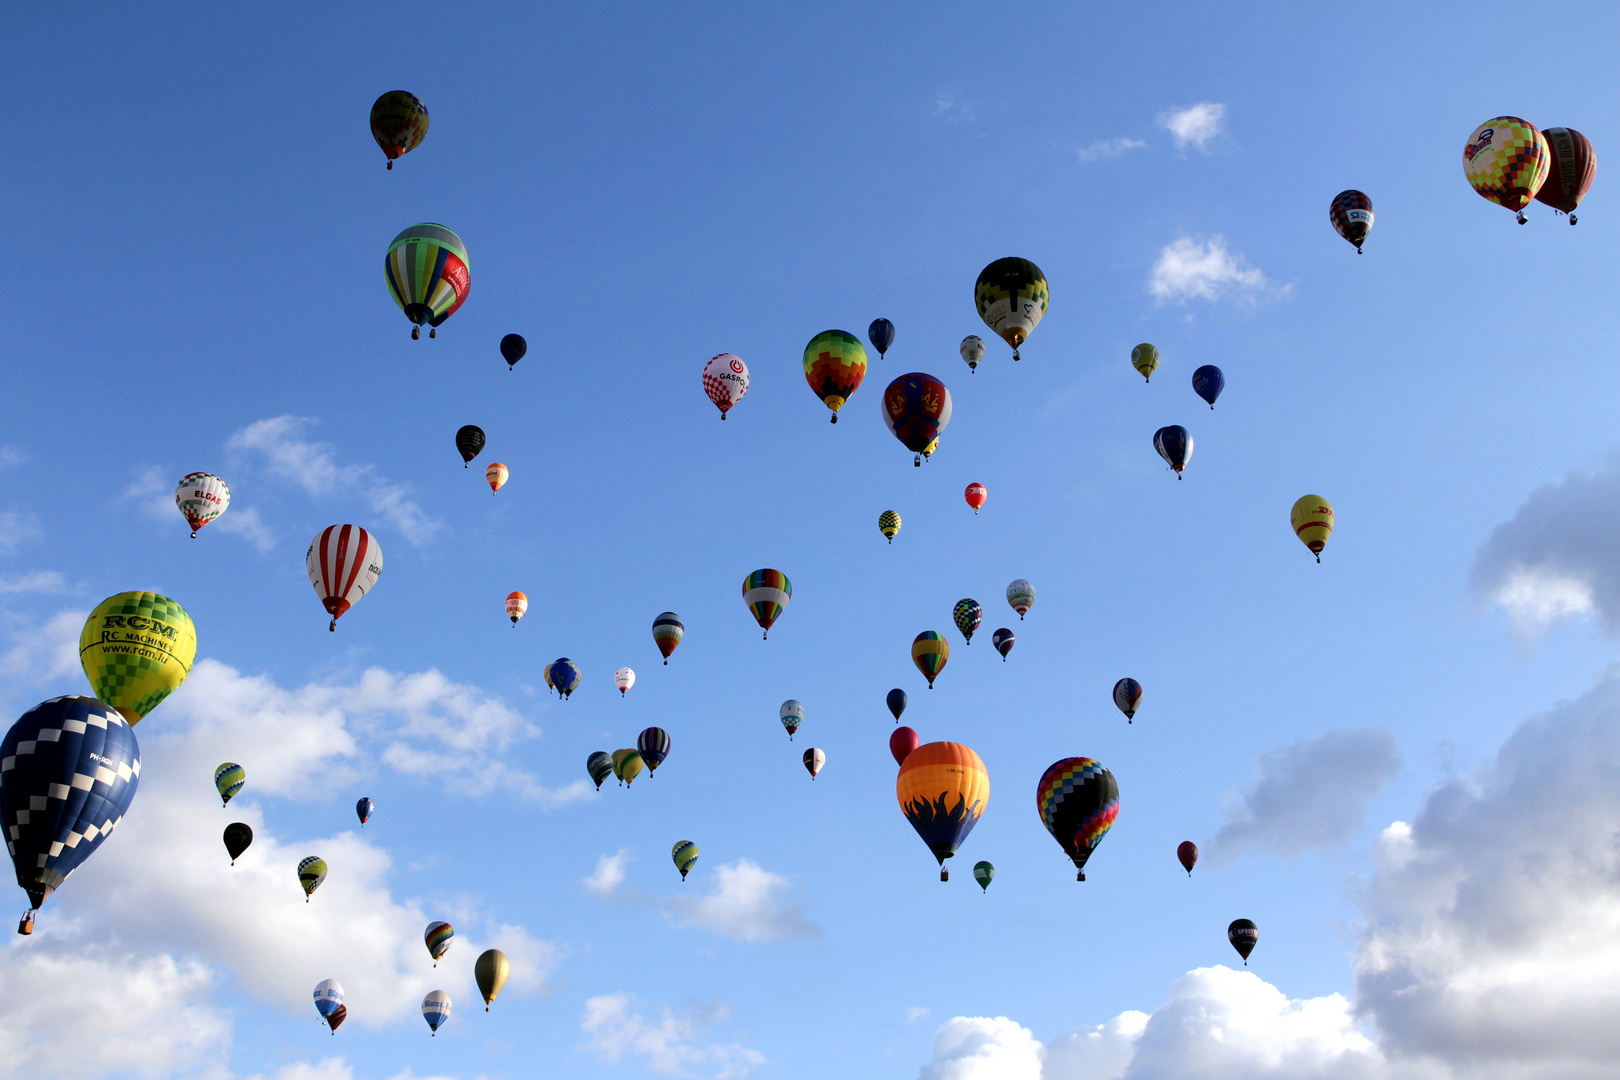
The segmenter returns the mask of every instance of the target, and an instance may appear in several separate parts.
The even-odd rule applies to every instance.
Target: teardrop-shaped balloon
[[[424,943],[435,965],[446,954],[452,943],[454,932],[453,926],[446,921],[433,921],[428,924],[424,932]]]
[[[1047,768],[1037,784],[1037,808],[1043,823],[1077,868],[1077,880],[1085,881],[1084,868],[1092,853],[1115,822],[1119,808],[1118,786],[1111,772],[1095,760],[1082,757],[1064,758]]]
[[[982,338],[976,335],[969,335],[962,340],[959,351],[963,359],[968,365],[971,373],[976,373],[977,364],[984,358],[985,348]]]
[[[1177,848],[1177,859],[1190,876],[1198,858],[1198,849],[1196,844],[1191,841],[1182,841]]]
[[[1374,222],[1373,204],[1368,196],[1359,190],[1348,189],[1335,196],[1330,205],[1330,222],[1341,237],[1354,246],[1359,254],[1362,250],[1362,246]]]
[[[790,740],[804,720],[804,706],[794,698],[784,701],[779,710],[779,719],[789,735]]]
[[[952,399],[948,388],[934,376],[921,372],[911,372],[896,378],[886,388],[882,402],[884,420],[891,433],[908,449],[925,457],[931,456],[950,421],[953,409]]]
[[[418,146],[424,139],[429,127],[429,114],[421,100],[407,91],[396,90],[384,93],[375,101],[370,113],[370,128],[376,142],[385,154],[388,169],[392,169],[394,160]]]
[[[933,683],[948,661],[949,655],[949,644],[941,633],[934,631],[924,631],[915,638],[912,646],[911,653],[914,664],[927,680],[931,690]]]
[[[639,734],[637,741],[637,748],[651,775],[655,774],[657,769],[668,756],[671,749],[671,739],[667,732],[659,727],[648,727]]]
[[[252,843],[253,835],[251,827],[245,823],[239,822],[233,822],[225,827],[223,834],[223,841],[232,864]]]
[[[898,723],[908,703],[908,698],[905,692],[898,687],[890,690],[886,697],[886,704]]]
[[[341,1016],[334,1023],[334,1016],[341,1011],[346,1015],[344,1007],[344,992],[342,986],[334,979],[321,980],[315,988],[313,995],[315,1006],[323,1020],[327,1022],[334,1032],[341,1021]]]
[[[920,745],[920,736],[910,727],[903,726],[895,728],[891,735],[889,741],[890,750],[898,765],[903,765],[907,756]]]
[[[315,537],[306,553],[306,568],[312,585],[325,610],[332,618],[328,629],[335,631],[336,621],[369,592],[379,580],[383,562],[379,544],[365,529],[354,525],[331,525]]]
[[[1246,967],[1248,958],[1258,941],[1258,933],[1255,923],[1247,919],[1238,919],[1229,924],[1228,933],[1229,941],[1242,958]]]
[[[612,752],[613,774],[627,787],[631,786],[635,778],[640,774],[645,766],[639,751],[633,748],[625,748]]]
[[[1150,343],[1143,343],[1134,347],[1131,354],[1131,364],[1144,378],[1145,382],[1149,381],[1159,362],[1160,353],[1157,347]]]
[[[308,856],[299,861],[297,868],[297,874],[300,885],[306,894],[306,904],[312,895],[324,881],[329,870],[323,859],[313,856]]]
[[[615,770],[613,759],[609,752],[597,751],[589,755],[587,761],[587,772],[598,791],[606,777],[614,774]]]
[[[368,797],[361,797],[356,804],[356,814],[363,828],[370,818],[374,814],[376,803]]]
[[[766,568],[757,570],[746,576],[741,590],[745,604],[764,632],[763,637],[768,638],[768,631],[786,607],[792,597],[792,586],[786,575],[778,570]]]
[[[1291,509],[1290,522],[1297,536],[1316,557],[1316,561],[1320,564],[1321,554],[1333,531],[1335,520],[1334,511],[1330,503],[1320,496],[1311,494],[1299,498]]]
[[[515,333],[509,333],[502,338],[498,348],[509,367],[509,372],[526,355],[527,345],[525,338]]]
[[[978,313],[987,326],[1014,349],[1014,360],[1020,359],[1019,348],[1045,315],[1049,300],[1047,281],[1039,267],[1027,259],[1011,257],[996,260],[982,270],[973,289]]]
[[[684,638],[684,623],[674,612],[666,611],[656,617],[652,626],[652,633],[656,645],[663,657],[666,667],[669,657]]]
[[[1525,221],[1522,211],[1541,189],[1547,177],[1551,162],[1547,140],[1534,125],[1518,117],[1500,116],[1487,121],[1475,129],[1466,143],[1463,154],[1465,175],[1476,192],[1486,199],[1516,213],[1521,224]]]
[[[987,500],[987,489],[983,484],[975,482],[968,484],[964,491],[964,498],[968,505],[973,508],[976,516]]]
[[[878,352],[881,360],[895,338],[895,329],[891,321],[885,318],[877,318],[869,325],[868,336],[870,342]]]
[[[242,766],[233,762],[226,762],[217,767],[214,776],[215,787],[222,799],[222,806],[226,805],[244,787],[246,775]]]
[[[155,592],[131,591],[108,597],[93,609],[82,629],[78,645],[81,665],[97,698],[117,709],[131,726],[137,723],[184,683],[196,656],[196,630],[189,615],[179,603]]]
[[[485,468],[485,478],[493,493],[497,492],[507,483],[510,473],[505,463],[495,462]]]
[[[433,990],[425,996],[421,1006],[422,1014],[431,1031],[435,1036],[438,1029],[451,1015],[451,1000],[448,994],[441,990]]]
[[[672,849],[672,859],[680,873],[682,882],[686,879],[687,874],[695,864],[699,856],[698,846],[690,840],[683,840],[675,844]]]
[[[486,1013],[506,983],[510,972],[510,964],[505,954],[497,949],[488,949],[475,960],[475,979],[486,1005]]]
[[[837,423],[838,412],[863,381],[867,365],[867,357],[864,347],[856,337],[842,330],[829,330],[816,335],[806,346],[803,357],[804,374],[812,390],[833,413],[831,422]]]
[[[723,420],[731,407],[735,406],[747,392],[749,384],[749,372],[743,361],[733,353],[724,353],[714,356],[706,365],[702,374],[702,384],[707,395],[719,410]]]
[[[878,525],[881,533],[892,543],[893,538],[897,535],[901,528],[902,523],[900,515],[892,510],[886,510],[880,514]]]
[[[177,486],[175,497],[177,505],[192,530],[191,535],[194,539],[200,529],[220,516],[229,507],[230,491],[228,486],[220,477],[204,472],[195,472],[184,476]]]
[[[514,627],[526,612],[529,605],[527,595],[520,591],[514,591],[506,596],[504,603],[505,612]]]
[[[995,868],[989,861],[981,861],[975,864],[973,871],[975,881],[981,885],[981,890],[986,892],[995,875]]]
[[[825,765],[826,755],[821,749],[812,747],[806,750],[802,758],[804,766],[814,780]]]
[[[556,689],[561,699],[566,700],[581,683],[581,674],[579,668],[568,658],[564,657],[556,660],[545,668],[545,678],[549,685]]]
[[[625,695],[629,689],[633,687],[636,677],[635,673],[630,667],[622,667],[615,672],[614,678],[615,686],[621,690],[621,698]]]
[[[1192,455],[1193,439],[1184,427],[1177,425],[1171,425],[1160,429],[1155,433],[1153,443],[1157,452],[1173,468],[1179,480],[1183,469]]]
[[[481,452],[485,445],[486,439],[485,434],[482,429],[474,425],[465,425],[458,429],[455,438],[455,443],[458,453],[463,457],[464,467]]]
[[[1131,722],[1142,698],[1143,691],[1141,685],[1133,678],[1127,677],[1119,680],[1114,686],[1112,695],[1114,703],[1127,717],[1128,723]]]
[[[987,770],[978,755],[968,746],[951,742],[935,742],[922,745],[907,755],[897,777],[897,797],[901,810],[941,866],[941,881],[949,880],[943,862],[953,856],[977,823],[987,806],[990,787]]]
[[[1203,365],[1194,372],[1192,382],[1195,393],[1208,403],[1213,411],[1215,402],[1223,390],[1225,384],[1224,375],[1220,368],[1214,365]]]
[[[1584,135],[1572,128],[1553,127],[1542,130],[1549,148],[1551,160],[1547,178],[1535,196],[1536,200],[1570,215],[1570,225],[1576,224],[1575,210],[1591,186],[1595,177],[1596,158],[1594,148]]]
[[[981,625],[983,615],[982,608],[976,600],[965,598],[957,602],[953,609],[953,622],[964,637],[965,643],[970,645],[973,634]]]
[[[995,631],[992,638],[992,644],[1005,661],[1007,656],[1015,642],[1015,635],[1009,628],[1000,628]]]
[[[1035,591],[1031,583],[1024,579],[1016,579],[1006,588],[1006,599],[1015,612],[1019,614],[1021,622],[1035,601]]]
[[[407,228],[394,238],[385,257],[385,277],[391,296],[413,325],[412,338],[419,338],[419,326],[427,322],[435,328],[429,336],[436,337],[436,328],[463,304],[470,290],[470,266],[465,245],[453,231],[438,223],[424,222]]]

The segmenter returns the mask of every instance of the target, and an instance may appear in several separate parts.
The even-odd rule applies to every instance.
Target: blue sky
[[[129,820],[0,959],[12,1075],[269,1077],[290,1080],[583,1074],[1016,1080],[1198,1075],[1483,1075],[1464,1034],[1533,1023],[1559,1047],[1521,1040],[1500,1075],[1559,1075],[1611,1060],[1612,1013],[1499,1016],[1486,998],[1401,1024],[1396,970],[1426,989],[1492,984],[1540,1001],[1563,972],[1600,1003],[1620,988],[1620,957],[1583,939],[1620,912],[1609,878],[1545,873],[1602,852],[1620,811],[1594,775],[1620,742],[1610,629],[1620,618],[1613,550],[1616,226],[1603,167],[1576,229],[1535,203],[1526,227],[1468,190],[1459,155],[1471,127],[1502,112],[1581,129],[1604,155],[1613,139],[1613,14],[1599,5],[1447,10],[1028,6],[1009,19],[980,6],[453,8],[403,4],[347,10],[16,10],[0,52],[0,167],[14,260],[0,447],[0,703],[15,716],[45,696],[86,691],[72,646],[86,611],[111,592],[151,587],[184,603],[198,625],[199,663],[189,683],[139,727],[146,773]],[[967,742],[988,763],[992,800],[947,885],[895,805],[884,693],[897,685],[923,738]],[[379,271],[390,238],[423,219],[455,228],[470,251],[472,295],[434,340],[412,341]],[[1119,777],[1122,812],[1080,885],[1037,818],[1031,793],[1050,761],[1092,755]],[[994,339],[975,375],[957,357],[979,268],[1009,254],[1044,268],[1052,305],[1016,365]],[[336,521],[370,528],[387,556],[378,587],[330,633],[302,566],[310,536]],[[898,336],[832,427],[798,367],[809,337],[885,316]],[[935,459],[919,470],[879,419],[881,387],[914,369],[946,380],[956,412]],[[373,98],[396,87],[419,94],[433,117],[426,142],[387,172],[365,122]],[[586,754],[628,745],[650,723],[672,733],[673,756],[631,789],[582,790]],[[232,509],[191,542],[171,491],[193,469],[227,478]],[[795,599],[764,643],[738,595],[744,574],[766,565],[790,575]],[[1189,1001],[1288,1058],[1227,1059],[1175,1021]],[[726,350],[749,363],[751,390],[723,424],[699,387],[704,361]],[[1308,491],[1332,500],[1339,525],[1319,567],[1288,530],[1288,507]],[[1368,191],[1378,220],[1360,258],[1325,220],[1334,193]],[[488,1015],[476,1008],[470,962],[489,944],[513,955],[514,982]],[[1477,943],[1553,898],[1576,898],[1501,958]],[[326,976],[347,986],[352,1020],[333,1038],[318,1027],[308,994]],[[908,657],[921,630],[947,631],[954,653],[931,693]],[[1181,483],[1152,452],[1152,431],[1179,422],[1197,442]],[[242,761],[249,785],[228,812],[210,803],[213,764]],[[1250,975],[1238,974],[1223,929],[1241,915],[1261,927]],[[540,669],[566,655],[585,673],[571,701],[547,698]],[[685,619],[686,641],[662,667],[649,628],[664,609]],[[428,918],[455,922],[458,942],[436,971],[419,940]],[[430,1041],[415,1004],[435,987],[455,998],[453,1019]],[[985,604],[982,638],[965,648],[948,619],[959,597]],[[1228,387],[1212,413],[1188,385],[1199,364],[1221,365]],[[1146,687],[1138,722],[1126,726],[1108,693],[1127,674]],[[217,834],[240,818],[260,839],[232,871]],[[102,1005],[107,1038],[90,1048],[59,1017]],[[306,907],[292,865],[315,852],[333,867]],[[472,422],[490,437],[473,470],[461,470],[452,434]],[[1001,598],[1015,576],[1039,590],[1022,624]],[[1164,354],[1147,386],[1127,363],[1139,340]],[[508,331],[527,336],[529,355],[509,373],[495,346]],[[667,853],[686,838],[703,856],[683,885]],[[808,716],[792,743],[775,719],[790,696]],[[1190,882],[1173,858],[1183,838],[1206,851]],[[512,478],[493,498],[475,467],[497,459]],[[515,631],[501,613],[512,588],[532,601]],[[982,857],[999,872],[984,896],[965,871]],[[1001,625],[1019,635],[1005,665],[987,639]],[[906,524],[889,546],[875,523],[891,507]],[[813,784],[798,758],[811,745],[829,757]],[[960,494],[974,480],[990,490],[977,518]],[[360,794],[379,804],[363,834],[351,811]],[[610,676],[627,664],[639,680],[622,700]]]

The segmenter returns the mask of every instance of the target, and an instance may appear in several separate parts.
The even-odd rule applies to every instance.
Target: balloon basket
[[[1077,882],[1084,882],[1086,879],[1083,870],[1077,872]]]
[[[17,933],[24,936],[28,936],[33,935],[35,915],[34,911],[30,910],[23,915],[19,922]]]
[[[940,880],[946,883],[949,879],[949,870],[942,867],[940,873]]]
[[[436,328],[430,329],[429,338],[436,338]]]
[[[412,340],[420,340],[420,334],[419,327],[413,327],[411,334]]]
[[[389,160],[386,164],[386,169],[391,172],[393,165],[392,160]]]

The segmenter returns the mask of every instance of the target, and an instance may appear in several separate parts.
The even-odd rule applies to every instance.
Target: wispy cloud
[[[9,554],[21,547],[42,538],[43,532],[38,514],[30,510],[9,510],[0,513],[0,554]]]
[[[58,571],[34,571],[15,575],[0,575],[0,594],[35,593],[51,593],[63,591],[65,584],[64,576]]]
[[[1212,148],[1225,133],[1226,106],[1221,103],[1201,102],[1185,108],[1173,108],[1162,113],[1156,118],[1156,123],[1171,133],[1177,149],[1182,150],[1191,147],[1203,153],[1210,153]]]
[[[1120,157],[1130,152],[1146,148],[1146,141],[1126,138],[1095,141],[1088,146],[1077,148],[1077,155],[1082,162],[1092,162],[1104,159]]]
[[[305,440],[301,435],[315,420],[286,415],[255,422],[232,436],[225,447],[232,452],[251,452],[261,456],[271,474],[301,486],[309,495],[319,498],[348,493],[357,494],[409,541],[418,545],[429,541],[444,523],[428,516],[410,496],[410,488],[381,476],[374,464],[338,464],[332,445]]]
[[[972,122],[978,118],[972,101],[962,101],[956,91],[946,90],[936,94],[934,116],[948,123]]]
[[[601,895],[608,895],[614,893],[625,879],[625,863],[629,860],[628,849],[622,848],[612,856],[604,855],[599,857],[595,871],[582,881],[588,891]]]
[[[240,536],[252,544],[261,552],[268,552],[276,546],[276,539],[274,534],[263,522],[256,509],[249,507],[233,508],[225,514],[216,519],[212,524],[213,529],[218,532]]]
[[[1150,274],[1148,289],[1158,303],[1184,303],[1193,299],[1216,301],[1227,299],[1246,304],[1254,304],[1288,292],[1290,286],[1280,286],[1268,278],[1241,255],[1230,252],[1223,237],[1217,235],[1206,240],[1183,236],[1163,248]]]
[[[9,445],[0,446],[0,471],[14,467],[21,464],[28,459],[28,455],[20,448]]]
[[[603,1061],[615,1064],[628,1055],[643,1058],[649,1071],[667,1075],[692,1075],[693,1068],[718,1080],[737,1080],[754,1075],[766,1060],[762,1053],[735,1043],[700,1043],[704,1029],[729,1018],[729,1007],[719,1000],[697,1004],[678,1010],[662,1007],[651,1021],[635,1008],[629,994],[619,993],[588,998],[580,1026],[587,1039],[585,1046]]]
[[[625,848],[612,855],[600,856],[594,872],[582,882],[593,894],[631,904],[657,908],[678,923],[701,927],[728,938],[749,942],[775,942],[790,938],[818,936],[822,928],[807,919],[799,906],[789,898],[790,884],[784,876],[764,869],[746,857],[717,867],[708,878],[710,889],[697,895],[656,896],[624,888],[625,866],[632,858]],[[688,886],[698,883],[696,873]]]

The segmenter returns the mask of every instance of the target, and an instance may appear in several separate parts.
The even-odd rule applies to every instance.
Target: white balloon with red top
[[[306,565],[312,585],[326,610],[332,617],[329,630],[335,631],[336,620],[370,591],[380,576],[383,560],[378,542],[364,529],[354,524],[330,525],[314,538],[306,555]]]

